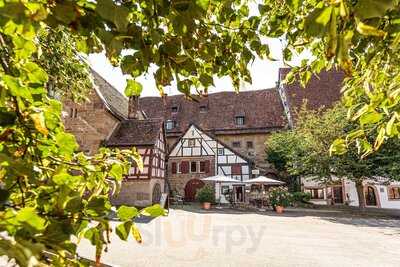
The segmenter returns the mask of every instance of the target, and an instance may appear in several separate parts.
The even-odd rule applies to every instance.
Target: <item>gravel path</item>
[[[115,266],[239,266],[361,266],[400,266],[400,221],[395,219],[387,219],[350,216],[346,214],[331,212],[327,213],[317,212],[312,213],[304,211],[289,211],[282,215],[278,215],[272,212],[262,214],[231,212],[229,210],[205,212],[199,210],[187,211],[171,208],[169,216],[155,219],[146,223],[137,223],[142,232],[143,244],[137,244],[131,237],[128,242],[120,241],[114,234],[108,253],[104,254],[102,259],[105,263]],[[79,254],[86,257],[93,258],[94,250],[87,241],[82,241],[79,248]]]

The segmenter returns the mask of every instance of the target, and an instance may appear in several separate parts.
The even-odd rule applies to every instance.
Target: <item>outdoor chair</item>
[[[175,196],[170,197],[170,199],[174,205],[180,205],[183,209],[184,203],[185,205],[184,201],[184,198],[181,196],[177,194],[173,195]]]

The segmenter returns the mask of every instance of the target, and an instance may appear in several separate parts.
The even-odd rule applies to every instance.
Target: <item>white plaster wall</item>
[[[400,209],[400,200],[390,200],[388,199],[388,195],[387,186],[378,185],[376,186],[377,188],[381,205],[382,208],[395,209]],[[393,183],[392,185],[394,185]],[[383,194],[382,192],[383,190]]]
[[[357,192],[356,187],[354,182],[346,180],[344,189],[345,191],[345,200],[347,200],[350,206],[354,206],[358,207],[359,205],[359,201]]]
[[[388,198],[387,185],[373,184],[376,188],[381,208],[394,209],[400,209],[400,200],[389,200]],[[345,189],[345,199],[349,204],[350,206],[359,207],[359,201],[357,192],[355,184],[353,181],[345,180],[344,191]],[[303,185],[306,187],[318,186],[319,184],[317,182],[307,179],[303,179]],[[325,205],[327,200],[311,200],[310,202],[317,204]],[[391,185],[400,186],[400,182],[393,182],[389,184]],[[324,188],[325,194],[325,199],[328,194]]]

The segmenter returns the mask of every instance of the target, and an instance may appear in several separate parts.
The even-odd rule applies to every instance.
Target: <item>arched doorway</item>
[[[375,190],[372,186],[367,186],[365,194],[365,199],[367,207],[368,206],[377,206],[377,200]]]
[[[185,186],[185,200],[188,201],[195,201],[196,194],[197,190],[201,188],[205,185],[204,182],[198,179],[192,179],[187,182]]]
[[[152,195],[152,203],[155,204],[159,203],[161,198],[161,187],[159,183],[156,183],[153,188]]]

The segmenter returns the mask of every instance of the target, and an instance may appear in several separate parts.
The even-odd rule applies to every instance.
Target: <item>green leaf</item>
[[[81,176],[71,175],[65,172],[61,172],[61,173],[54,175],[52,179],[55,184],[60,185],[66,185],[72,188],[72,189],[78,185],[82,179],[82,177]]]
[[[119,207],[117,213],[118,218],[122,221],[126,221],[130,220],[135,217],[139,214],[138,210],[134,207],[130,207],[122,205],[122,206]]]
[[[378,17],[383,17],[387,11],[396,7],[397,1],[393,0],[360,0],[362,1],[357,1],[357,3],[354,8],[357,17],[361,19],[366,19]]]
[[[91,216],[95,217],[104,216],[108,214],[111,208],[111,205],[107,197],[103,196],[95,196],[89,201],[86,207],[86,213]]]
[[[371,112],[362,114],[359,120],[361,125],[372,124],[374,124],[378,122],[383,119],[383,114],[379,113],[375,111]]]
[[[213,77],[207,74],[201,74],[199,79],[203,86],[206,87],[214,85]]]
[[[45,227],[45,223],[46,221],[44,219],[37,215],[35,208],[29,207],[25,207],[27,208],[23,208],[17,213],[16,218],[17,221],[25,223],[31,226],[35,229],[39,231],[44,229]]]
[[[61,155],[71,160],[72,154],[78,147],[78,145],[76,142],[75,137],[71,134],[63,132],[61,132],[56,135],[56,143],[58,146],[60,155]]]
[[[375,141],[374,145],[374,149],[377,150],[378,150],[383,143],[385,138],[385,127],[381,127],[378,132],[378,134]]]
[[[10,91],[13,96],[17,96],[28,100],[32,100],[32,96],[28,88],[22,85],[22,84],[18,78],[8,75],[3,75],[2,79],[5,83],[7,87]]]
[[[116,228],[116,233],[119,237],[122,240],[126,241],[128,238],[130,231],[131,233],[131,228],[133,224],[132,221],[126,221],[126,222],[119,224]]]
[[[324,34],[327,29],[326,25],[327,25],[330,20],[333,8],[331,6],[324,8],[318,8],[316,9],[308,15],[305,21],[305,29],[306,33],[310,36],[320,36]]]
[[[393,115],[389,121],[386,126],[386,131],[389,136],[392,136],[397,133],[397,125],[394,124],[396,120],[397,116],[395,115]]]
[[[109,21],[114,23],[114,24],[117,28],[118,31],[125,31],[127,26],[129,22],[128,18],[129,14],[129,10],[125,7],[123,6],[117,5],[111,0],[98,0],[97,2],[96,11],[100,16]]]
[[[74,3],[70,3],[66,2],[68,3],[57,3],[57,4],[53,10],[53,13],[56,18],[62,22],[68,25],[69,24],[76,19],[77,13],[73,4]]]
[[[382,37],[386,36],[387,33],[384,31],[377,28],[376,27],[365,24],[363,22],[359,21],[357,23],[357,31],[362,34],[368,36],[373,36]]]
[[[43,84],[48,81],[48,76],[46,72],[35,63],[31,62],[27,62],[29,63],[24,64],[24,69],[27,71],[28,75],[27,73],[30,82],[35,83]]]
[[[134,80],[130,79],[128,79],[127,82],[127,84],[124,92],[127,97],[134,96],[140,96],[141,93],[143,89],[142,85],[138,82]]]
[[[156,204],[149,207],[147,207],[141,210],[140,212],[142,215],[154,217],[163,216],[167,215],[166,214],[166,210],[162,208],[159,204]]]
[[[346,153],[347,149],[346,141],[343,139],[336,139],[332,144],[330,147],[329,151],[330,155],[334,155],[335,154],[340,155]]]
[[[114,178],[118,181],[121,181],[123,177],[123,170],[121,164],[117,163],[116,163],[114,164],[113,164],[109,173],[110,176]]]
[[[208,9],[209,4],[210,0],[196,0],[196,4],[200,7],[205,11]]]

